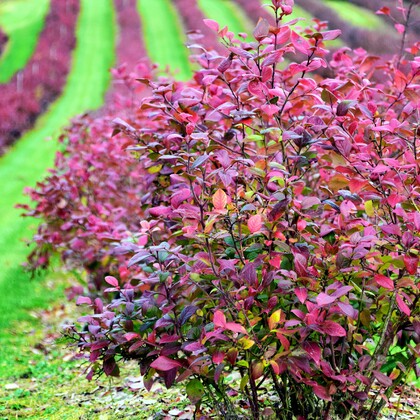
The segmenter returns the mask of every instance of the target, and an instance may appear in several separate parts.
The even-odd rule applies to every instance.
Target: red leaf
[[[381,14],[388,15],[389,17],[390,13],[390,8],[388,7],[383,7],[377,11],[376,14]]]
[[[330,30],[322,33],[324,42],[325,41],[328,40],[333,40],[339,37],[341,34],[342,33],[341,30]]]
[[[342,326],[337,323],[333,321],[329,321],[327,320],[321,325],[321,329],[328,335],[332,336],[333,337],[344,337],[347,335],[346,331]]]
[[[295,288],[294,291],[296,295],[301,303],[304,303],[307,297],[308,293],[308,292],[306,288]]]
[[[260,214],[256,214],[258,215],[251,216],[249,219],[247,224],[249,229],[251,233],[254,233],[259,232],[262,226],[262,218]]]
[[[405,26],[401,24],[395,24],[394,26],[396,29],[400,34],[404,33],[405,29]]]
[[[170,213],[171,213],[171,209],[169,207],[161,206],[156,206],[158,207],[153,207],[149,209],[149,213],[153,216],[158,217],[156,216],[166,215]]]
[[[227,58],[222,61],[218,67],[218,72],[219,70],[222,74],[223,73],[232,65],[233,53],[231,53]]]
[[[396,297],[396,301],[399,308],[401,312],[402,312],[408,316],[410,316],[411,312],[410,308],[408,306],[403,300],[401,296],[397,294]]]
[[[183,366],[179,362],[169,358],[165,356],[159,356],[157,359],[150,364],[150,367],[160,371],[167,371]]]
[[[218,189],[215,193],[212,198],[212,202],[216,210],[224,210],[227,204],[227,196],[225,192],[222,189]]]
[[[392,280],[388,277],[384,275],[380,274],[376,274],[374,277],[375,280],[377,284],[387,289],[392,290],[394,289],[394,284]]]
[[[124,333],[124,338],[128,341],[130,341],[134,339],[134,338],[138,338],[139,336],[139,334],[135,333],[126,333],[125,335]]]
[[[324,400],[331,401],[331,397],[328,392],[326,388],[318,384],[312,386],[315,394],[316,395],[320,398]]]
[[[247,332],[243,326],[237,323],[229,322],[225,324],[225,328],[233,332],[245,334],[247,334]]]
[[[214,313],[213,322],[215,326],[216,327],[226,328],[226,318],[222,311],[218,310]]]
[[[277,255],[275,256],[269,260],[270,265],[278,269],[280,268],[282,259],[281,255]]]
[[[318,366],[320,364],[321,358],[321,350],[319,346],[315,343],[311,342],[304,342],[303,344],[303,348],[308,354],[315,362]]]
[[[373,373],[376,379],[383,385],[387,387],[393,386],[392,385],[392,379],[390,378],[386,375],[379,371],[375,370]]]
[[[88,297],[80,296],[77,298],[76,305],[89,304],[89,306],[92,302],[90,298]]]
[[[270,222],[275,221],[279,219],[286,209],[288,205],[290,200],[286,198],[278,202],[272,209],[268,215],[268,219]]]
[[[269,32],[270,26],[269,22],[265,19],[263,18],[259,18],[258,22],[253,32],[253,35],[257,41],[261,41],[268,36]]]
[[[404,263],[407,270],[409,274],[414,275],[417,273],[417,270],[419,262],[419,257],[414,257],[407,255],[405,255],[404,258]]]
[[[212,359],[213,363],[218,364],[222,363],[224,359],[225,355],[225,353],[218,351],[212,355]]]
[[[171,204],[174,208],[178,208],[181,203],[191,197],[191,190],[188,188],[182,188],[172,195],[171,200]]]
[[[209,19],[204,19],[203,21],[206,26],[215,31],[218,32],[220,27],[218,23],[216,21]]]
[[[118,281],[115,277],[111,276],[106,276],[105,279],[106,282],[112,286],[118,288],[119,284],[118,285]]]

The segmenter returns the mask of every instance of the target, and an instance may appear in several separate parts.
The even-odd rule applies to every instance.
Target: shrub
[[[37,204],[33,209],[23,206],[29,216],[43,219],[34,238],[36,246],[29,257],[29,263],[32,269],[45,268],[50,264],[51,253],[59,253],[63,261],[70,267],[86,270],[90,278],[90,285],[99,289],[106,274],[122,275],[125,279],[123,261],[116,265],[113,252],[112,243],[131,236],[139,230],[142,213],[136,205],[126,209],[124,204],[129,196],[134,201],[138,201],[146,179],[139,169],[135,158],[123,150],[129,144],[126,139],[120,138],[109,141],[112,131],[111,118],[93,118],[85,116],[74,122],[72,126],[59,140],[65,144],[65,150],[56,156],[55,167],[44,181],[37,184],[36,188],[26,191]]]
[[[87,305],[94,313],[78,319],[85,327],[71,326],[66,330],[92,364],[87,375],[90,379],[96,374],[119,375],[118,364],[132,358],[138,362],[148,390],[159,377],[169,386],[184,381],[187,395],[196,406],[196,416],[201,415],[208,401],[222,418],[232,416],[289,418],[375,418],[393,392],[418,365],[420,324],[418,302],[420,222],[419,199],[420,163],[419,159],[418,88],[420,69],[417,45],[407,50],[401,64],[369,56],[364,50],[341,49],[326,63],[323,42],[337,37],[339,31],[313,31],[304,37],[293,31],[293,23],[281,25],[281,17],[290,12],[292,1],[272,1],[278,24],[274,28],[262,19],[254,30],[255,42],[247,44],[234,39],[234,35],[210,20],[206,24],[217,32],[228,50],[225,59],[205,52],[197,57],[200,68],[189,83],[141,79],[152,91],[132,121],[115,121],[119,135],[106,143],[134,140],[139,143],[128,148],[139,155],[138,170],[129,171],[136,188],[129,197],[118,187],[98,192],[95,209],[104,195],[118,194],[95,226],[107,226],[108,216],[116,210],[123,213],[130,233],[136,226],[130,218],[138,217],[141,229],[132,241],[125,240],[113,253],[132,255],[127,265],[139,270],[130,278],[104,277],[109,286],[101,297],[81,296],[77,303]],[[127,173],[105,150],[99,173],[112,165],[116,175]],[[306,54],[305,61],[290,62],[280,71],[284,53]],[[327,65],[335,75],[325,79],[311,73]],[[83,224],[76,237],[89,233],[101,240],[90,224]],[[89,126],[74,127],[75,142],[80,129],[82,134]],[[77,184],[72,195],[77,199],[82,185]],[[227,381],[228,375],[238,377],[238,382]]]

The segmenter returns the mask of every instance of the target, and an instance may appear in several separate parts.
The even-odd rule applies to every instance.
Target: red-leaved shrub
[[[74,143],[66,160],[71,172],[80,169],[80,182],[70,181],[59,171],[40,188],[49,195],[49,186],[57,195],[55,202],[72,222],[80,220],[80,228],[63,240],[66,228],[49,226],[48,217],[55,209],[39,207],[44,197],[31,194],[38,201],[38,214],[46,217],[45,230],[60,237],[63,252],[79,258],[88,237],[97,241],[98,257],[109,239],[127,238],[112,253],[125,270],[124,254],[132,255],[126,266],[136,267],[136,273],[104,277],[109,286],[101,297],[84,296],[77,299],[95,312],[78,319],[85,327],[71,326],[67,331],[92,364],[87,377],[100,373],[119,375],[118,364],[129,358],[138,361],[147,389],[160,377],[168,387],[182,381],[199,417],[210,400],[220,418],[351,418],[375,419],[392,393],[418,365],[420,333],[419,278],[420,221],[419,92],[420,62],[417,45],[406,50],[399,63],[369,56],[364,50],[340,49],[328,63],[323,42],[337,37],[339,31],[313,31],[302,36],[295,32],[292,23],[283,25],[280,17],[291,12],[292,0],[271,0],[279,24],[274,28],[262,19],[254,29],[254,43],[243,43],[213,21],[206,21],[228,47],[224,58],[204,52],[196,58],[200,68],[189,83],[141,79],[153,91],[130,121],[115,120],[118,136],[106,140],[94,121],[73,127],[69,141]],[[139,159],[137,164],[121,154],[120,147],[126,140]],[[289,62],[279,70],[285,53],[304,53],[306,60]],[[334,76],[325,79],[312,73],[327,65]],[[59,182],[70,192],[61,202]],[[88,180],[91,193],[82,198]],[[48,240],[41,227],[39,241]],[[236,375],[238,382],[226,381]]]

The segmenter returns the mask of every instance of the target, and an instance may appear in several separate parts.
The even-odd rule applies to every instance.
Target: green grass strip
[[[137,0],[137,7],[142,20],[142,25],[144,41],[151,61],[159,65],[162,72],[169,66],[170,71],[175,72],[175,77],[180,80],[187,80],[191,78],[192,73],[188,50],[185,46],[186,40],[180,19],[174,7],[169,0],[155,0],[151,1]]]
[[[0,83],[7,83],[17,71],[23,69],[33,54],[41,31],[44,26],[45,20],[50,4],[50,0],[8,0],[0,3],[0,26],[9,38],[4,51],[0,58]]]
[[[227,26],[229,30],[236,34],[241,32],[251,34],[253,30],[254,26],[250,19],[238,5],[229,0],[198,0],[198,4],[205,15],[210,19],[217,21],[221,28]]]
[[[45,286],[45,282],[30,279],[19,265],[24,261],[28,251],[22,240],[32,236],[35,221],[20,217],[21,210],[14,209],[15,202],[23,202],[22,191],[27,184],[31,186],[46,173],[46,169],[52,165],[57,145],[55,140],[46,141],[47,137],[55,138],[61,128],[67,124],[70,118],[85,111],[99,108],[102,104],[110,79],[109,69],[114,63],[115,18],[112,0],[93,1],[89,0],[81,0],[81,10],[77,27],[77,44],[73,54],[72,67],[62,95],[38,121],[34,129],[19,140],[0,160],[0,178],[2,182],[2,188],[0,204],[0,321],[0,341],[10,338],[9,328],[17,321],[30,319],[27,310],[45,306],[60,295],[61,291],[51,290]],[[3,344],[0,349],[1,372],[8,357]]]
[[[364,8],[348,2],[339,0],[324,0],[325,3],[338,14],[339,17],[346,21],[353,26],[371,30],[379,29],[384,26],[382,20],[376,15],[371,11]]]

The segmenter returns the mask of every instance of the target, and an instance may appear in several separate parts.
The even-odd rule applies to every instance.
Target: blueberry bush
[[[43,246],[47,242],[66,259],[90,269],[97,287],[77,300],[92,311],[66,330],[89,360],[88,379],[97,374],[119,375],[119,365],[130,359],[137,361],[147,389],[160,379],[169,387],[182,383],[200,418],[208,404],[221,418],[276,418],[281,419],[376,418],[393,392],[412,373],[419,375],[420,330],[419,293],[420,194],[419,119],[419,44],[401,46],[393,59],[371,56],[364,50],[338,49],[328,60],[324,42],[339,37],[339,30],[326,30],[320,22],[300,33],[294,29],[295,21],[283,23],[283,17],[292,12],[292,0],[272,0],[273,24],[262,18],[254,29],[252,42],[247,43],[209,19],[205,24],[217,34],[226,51],[224,55],[203,49],[195,58],[199,68],[188,83],[144,76],[137,78],[150,92],[127,119],[115,118],[112,138],[110,124],[85,118],[74,125],[67,134],[67,153],[58,156],[56,172],[30,193],[37,206],[31,213],[44,218],[36,238],[39,245],[32,257],[42,266]],[[331,77],[320,77],[318,70],[326,67]],[[101,289],[101,276],[108,286]]]

